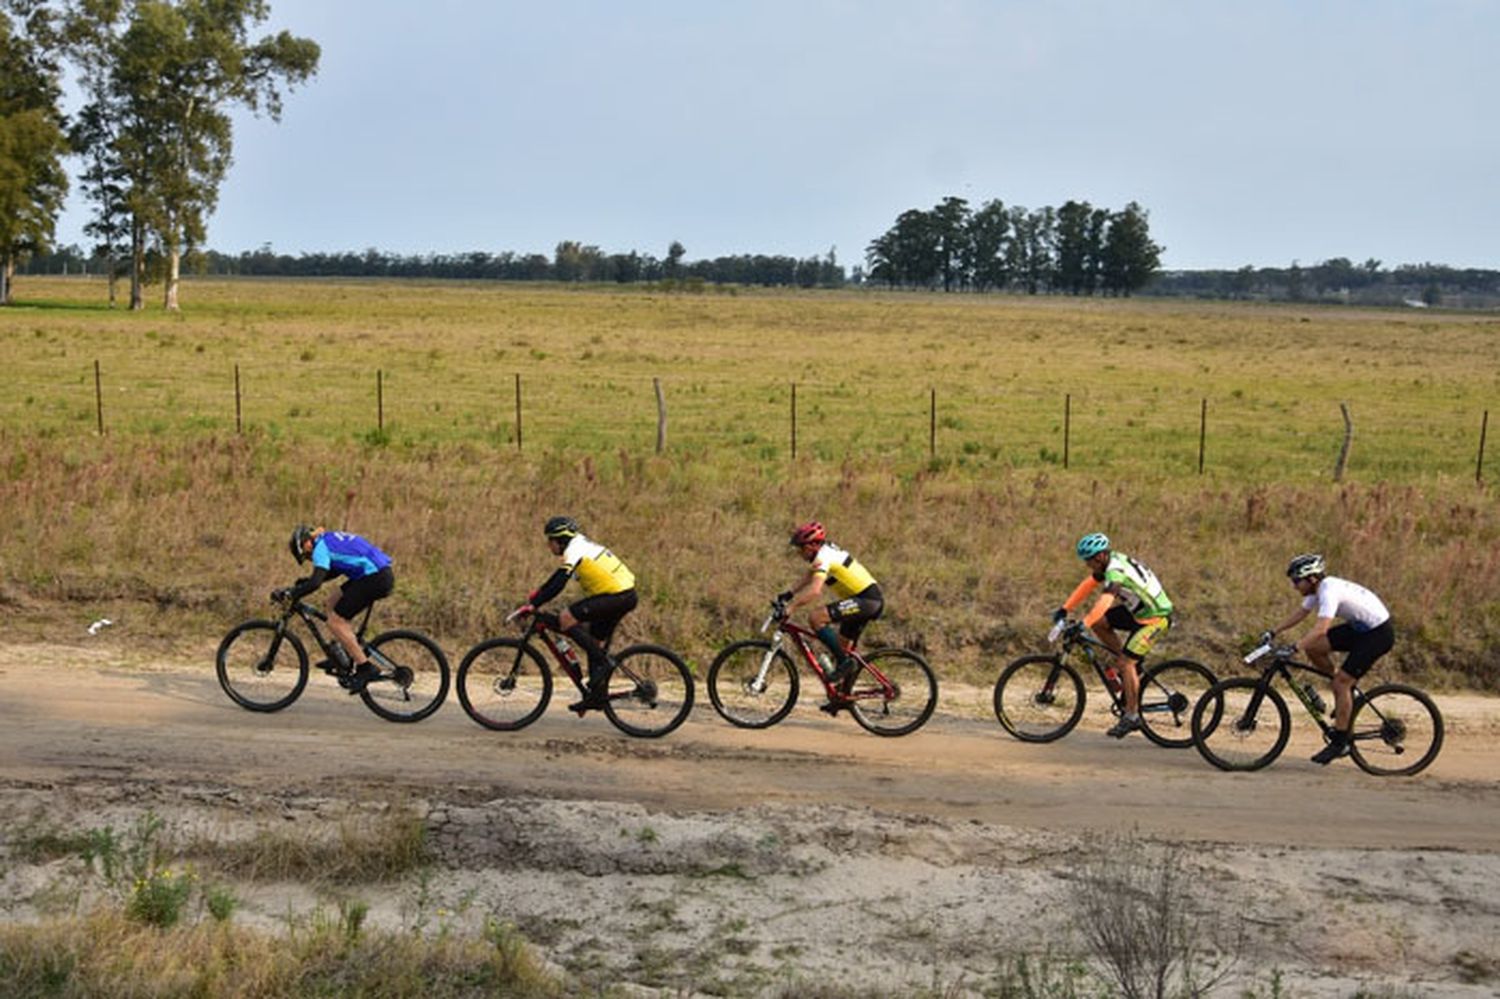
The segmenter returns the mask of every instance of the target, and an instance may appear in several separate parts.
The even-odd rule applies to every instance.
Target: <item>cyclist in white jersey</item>
[[[1265,642],[1316,612],[1316,623],[1296,644],[1318,670],[1330,675],[1335,701],[1334,731],[1330,743],[1311,759],[1322,766],[1348,754],[1354,683],[1394,646],[1394,630],[1387,607],[1373,591],[1348,580],[1327,575],[1325,561],[1322,555],[1310,553],[1293,557],[1286,573],[1303,599],[1297,611],[1261,637]],[[1335,666],[1330,655],[1334,650],[1347,653],[1342,664]],[[1334,625],[1335,617],[1343,623]]]
[[[883,611],[883,595],[873,575],[851,554],[828,540],[822,523],[812,521],[796,527],[789,542],[810,565],[806,574],[795,590],[782,593],[779,598],[786,606],[787,616],[800,607],[813,605],[808,619],[811,627],[831,652],[835,665],[828,678],[830,683],[838,684],[852,675],[855,665],[850,653],[868,622],[878,619]],[[823,604],[825,587],[838,599]]]

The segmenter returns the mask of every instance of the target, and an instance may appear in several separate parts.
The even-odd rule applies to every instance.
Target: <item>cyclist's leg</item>
[[[1124,643],[1123,663],[1121,667],[1127,713],[1138,714],[1140,694],[1140,665],[1156,641],[1170,629],[1170,617],[1160,617],[1133,622],[1134,627]]]
[[[354,631],[353,621],[367,608],[393,591],[395,575],[389,566],[377,572],[345,583],[337,596],[331,599],[328,606],[328,622],[330,630],[349,654],[351,663],[357,668],[364,666],[368,660]]]
[[[883,599],[877,594],[867,592],[830,604],[826,609],[830,620],[838,625],[837,634],[838,644],[837,679],[845,690],[854,678],[856,666],[852,653],[865,627],[883,613]],[[832,631],[831,622],[826,628]]]
[[[638,599],[635,589],[618,593],[598,595],[581,600],[570,606],[565,613],[579,624],[567,631],[587,653],[589,690],[593,693],[608,670],[607,650],[619,622],[637,606]]]
[[[1347,624],[1341,624],[1328,630],[1327,639],[1332,650],[1346,652],[1344,662],[1333,671],[1332,682],[1335,699],[1335,729],[1348,734],[1353,708],[1353,689],[1357,681],[1364,676],[1375,662],[1391,650],[1394,643],[1394,630],[1390,621],[1378,627],[1360,633]]]
[[[1096,635],[1102,625],[1106,633],[1100,636],[1114,652],[1116,668],[1120,674],[1123,698],[1123,718],[1128,719],[1139,719],[1139,688],[1140,674],[1138,666],[1150,644],[1149,637],[1140,645],[1141,634],[1146,629],[1125,606],[1115,605],[1109,608],[1103,618],[1094,625]],[[1117,633],[1124,633],[1123,641]]]

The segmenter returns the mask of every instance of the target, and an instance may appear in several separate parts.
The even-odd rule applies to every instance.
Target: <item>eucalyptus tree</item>
[[[3,0],[0,4],[0,305],[10,304],[12,280],[17,259],[23,255],[48,252],[68,183],[62,160],[67,150],[63,117],[59,108],[60,90],[52,9],[40,0]]]
[[[79,151],[120,179],[131,247],[131,308],[142,308],[148,249],[157,251],[162,261],[166,308],[177,309],[181,256],[201,245],[223,181],[232,162],[233,135],[230,111],[238,106],[280,120],[283,86],[292,87],[315,75],[321,51],[315,42],[283,32],[252,39],[251,32],[269,17],[268,0],[75,0],[69,33],[87,97],[84,115],[94,115],[99,124]],[[101,218],[111,210],[91,188]]]
[[[1004,288],[1011,278],[1006,252],[1007,245],[1011,237],[1010,217],[1005,205],[999,198],[986,202],[970,216],[968,223],[969,237],[967,247],[969,255],[967,266],[974,287],[980,291]]]
[[[1105,290],[1116,295],[1128,296],[1149,282],[1159,269],[1163,248],[1150,239],[1148,214],[1140,205],[1132,201],[1121,211],[1111,215],[1103,247],[1103,273]]]

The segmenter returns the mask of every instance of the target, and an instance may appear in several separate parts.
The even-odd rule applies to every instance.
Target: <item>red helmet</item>
[[[796,528],[790,537],[790,544],[799,547],[810,544],[820,544],[826,540],[826,530],[820,522],[811,521]]]

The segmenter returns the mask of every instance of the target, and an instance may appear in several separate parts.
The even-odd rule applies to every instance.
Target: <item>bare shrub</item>
[[[1134,836],[1091,842],[1073,885],[1072,900],[1079,930],[1111,985],[1124,999],[1183,999],[1204,996],[1227,977],[1237,961],[1243,941],[1211,913],[1196,907],[1191,891],[1191,878],[1182,844],[1153,842]]]

